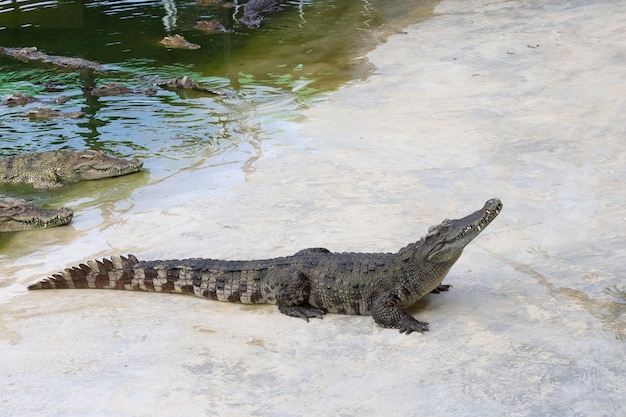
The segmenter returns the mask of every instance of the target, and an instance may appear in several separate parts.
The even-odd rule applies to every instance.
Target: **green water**
[[[351,80],[364,78],[372,71],[363,54],[391,34],[399,31],[407,24],[431,16],[434,2],[414,1],[325,1],[289,1],[281,12],[268,14],[260,29],[248,29],[234,20],[241,15],[241,7],[202,6],[192,1],[163,3],[159,1],[42,2],[30,9],[22,3],[0,1],[0,45],[8,47],[36,46],[40,51],[53,55],[77,56],[105,64],[106,70],[93,73],[64,71],[33,63],[24,63],[4,57],[0,58],[0,96],[5,97],[14,91],[27,92],[44,99],[68,95],[72,99],[64,105],[32,104],[28,106],[0,107],[1,155],[58,148],[80,148],[103,149],[121,156],[187,158],[198,153],[211,154],[251,136],[264,136],[257,129],[265,116],[286,118],[295,117],[297,110]],[[149,87],[154,78],[184,76],[191,76],[206,86],[223,89],[230,94],[225,97],[199,96],[188,98],[161,89],[153,98],[139,95],[98,98],[85,97],[81,88],[116,81],[137,89]],[[84,111],[85,117],[78,119],[55,119],[48,121],[32,121],[24,116],[28,110],[44,105],[62,111]],[[197,50],[167,49],[157,42],[166,35],[180,34],[202,47]],[[214,18],[234,29],[232,34],[207,34],[192,28],[196,21]],[[47,92],[45,86],[53,86],[59,91]],[[23,8],[11,11],[18,4]]]
[[[111,180],[79,184],[59,190],[41,191],[26,187],[0,188],[0,195],[11,195],[54,207],[68,205],[76,210],[126,198],[132,188],[147,187],[182,173],[208,167],[216,167],[214,176],[198,178],[206,192],[240,180],[261,156],[265,141],[274,137],[281,129],[277,121],[298,120],[302,109],[324,99],[325,95],[352,81],[367,78],[374,70],[365,57],[367,52],[408,25],[429,18],[437,1],[359,1],[351,0],[289,1],[281,12],[267,14],[260,29],[249,29],[237,22],[242,13],[242,4],[233,8],[200,5],[192,1],[47,1],[32,3],[0,0],[0,46],[18,48],[35,46],[43,53],[88,59],[105,65],[102,71],[69,71],[36,62],[23,62],[0,55],[0,101],[16,91],[33,94],[42,101],[22,106],[0,105],[0,156],[62,148],[103,150],[118,157],[136,157],[144,160],[145,173]],[[155,79],[189,76],[204,86],[223,90],[226,94],[220,96],[158,89],[155,96],[136,94],[97,98],[83,93],[83,88],[116,81],[137,90],[149,88]],[[31,120],[25,114],[41,106],[64,112],[83,111],[84,117]],[[197,50],[168,49],[158,43],[162,37],[181,33],[188,41],[201,45]],[[208,34],[192,28],[197,21],[217,19],[235,32]],[[47,103],[62,95],[71,97],[65,104]]]

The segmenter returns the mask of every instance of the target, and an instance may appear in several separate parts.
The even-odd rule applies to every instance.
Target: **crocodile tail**
[[[135,275],[134,266],[139,263],[138,259],[133,255],[129,254],[127,257],[121,256],[113,256],[109,259],[89,261],[76,267],[68,268],[41,281],[27,287],[29,290],[46,289],[91,288],[106,289],[133,289],[131,282]]]

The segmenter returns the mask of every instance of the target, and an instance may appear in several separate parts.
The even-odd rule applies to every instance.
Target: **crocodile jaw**
[[[486,202],[483,208],[463,218],[454,220],[445,220],[440,224],[431,228],[428,235],[425,238],[425,243],[429,248],[426,257],[427,260],[435,262],[445,262],[460,256],[464,248],[468,244],[476,237],[496,218],[501,211],[503,206],[499,199],[495,198]]]

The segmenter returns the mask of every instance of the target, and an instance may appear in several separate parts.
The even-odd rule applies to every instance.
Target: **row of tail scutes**
[[[109,272],[114,271],[118,271],[131,270],[139,261],[134,255],[130,254],[126,257],[122,256],[113,256],[109,259],[105,258],[101,260],[89,261],[85,264],[80,264],[74,267],[68,268],[45,279],[28,286],[28,290],[47,289],[90,288],[116,288],[117,284],[115,281],[127,274],[120,274],[121,276],[113,279],[109,276]]]

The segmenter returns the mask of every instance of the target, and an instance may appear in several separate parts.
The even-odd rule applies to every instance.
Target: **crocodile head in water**
[[[259,28],[264,18],[263,13],[270,12],[279,11],[282,1],[276,0],[251,0],[244,4],[244,13],[242,18],[238,20],[249,28]]]
[[[80,152],[58,151],[59,152],[65,152],[66,162],[62,162],[64,158],[60,158],[57,166],[60,171],[60,176],[64,179],[70,181],[90,180],[106,178],[124,175],[140,171],[144,163],[137,159],[124,159],[111,157],[100,151],[93,151],[89,150]]]
[[[502,208],[502,203],[498,198],[487,200],[484,207],[465,217],[453,220],[448,219],[444,220],[439,224],[430,228],[427,235],[418,242],[408,246],[400,252],[402,258],[418,259],[438,263],[454,262],[461,255],[464,248],[487,227],[500,212]]]
[[[142,161],[135,159],[130,160],[111,157],[100,151],[89,150],[85,151],[54,150],[42,152],[16,155],[0,159],[0,184],[30,184],[34,187],[40,189],[61,187],[66,183],[99,179],[124,175],[140,171],[143,165]]]
[[[38,207],[29,203],[24,200],[6,197],[0,200],[0,232],[10,232],[53,227],[68,224],[72,219],[73,215],[73,211],[64,207],[58,210]]]

